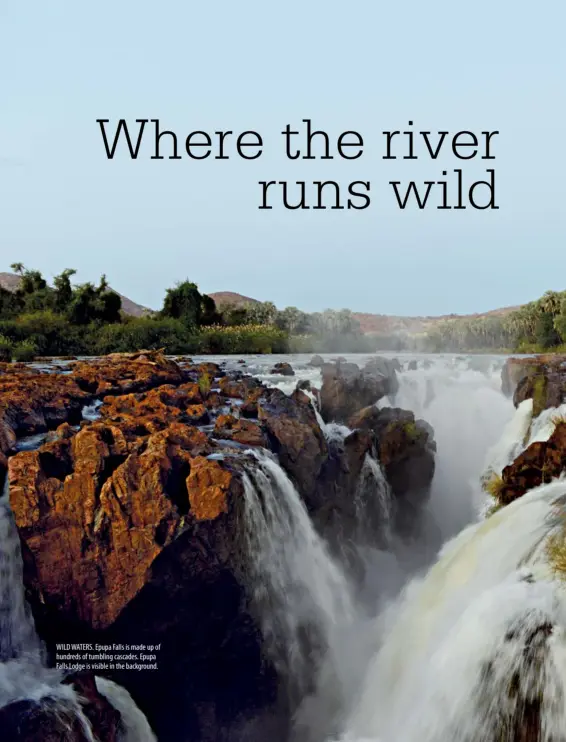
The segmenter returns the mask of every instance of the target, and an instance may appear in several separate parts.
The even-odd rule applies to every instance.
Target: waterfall
[[[366,454],[359,480],[355,499],[358,529],[362,543],[367,543],[368,536],[373,543],[379,542],[380,538],[386,546],[391,540],[391,529],[393,509],[393,500],[390,486],[385,477],[380,465],[370,454]]]
[[[398,374],[399,388],[395,398],[395,406],[412,411],[416,418],[425,419],[433,428],[437,445],[436,468],[428,509],[431,519],[431,540],[437,550],[444,541],[450,538],[475,519],[485,500],[479,481],[485,466],[487,452],[500,440],[502,431],[512,418],[515,411],[512,402],[501,394],[500,369],[491,363],[484,373],[471,368],[468,360],[456,361],[440,357],[427,367],[404,371]],[[389,400],[380,400],[380,406],[391,404]]]
[[[340,566],[331,556],[324,542],[315,529],[302,500],[291,481],[275,459],[266,452],[249,451],[253,459],[244,475],[245,531],[249,560],[251,587],[255,604],[260,607],[263,633],[267,644],[282,661],[286,670],[299,692],[304,692],[312,673],[314,661],[313,645],[318,648],[321,655],[334,647],[336,632],[352,621],[354,610],[348,582]]]
[[[151,729],[144,715],[135,704],[130,695],[123,687],[105,678],[96,677],[96,683],[99,693],[103,694],[111,704],[121,715],[121,722],[122,728],[119,742],[156,742],[156,738]]]
[[[502,734],[516,723],[527,723],[520,717],[525,707],[538,709],[542,720],[540,742],[562,742],[566,737],[566,589],[549,567],[547,549],[550,537],[558,532],[564,542],[566,482],[557,481],[537,488],[481,523],[469,527],[446,545],[435,564],[424,579],[414,580],[375,626],[382,637],[381,645],[370,665],[358,703],[344,727],[344,740],[372,739],[381,742],[474,742],[480,740],[520,739]]]
[[[23,579],[23,569],[19,538],[9,505],[8,489],[9,485],[7,476],[4,491],[0,499],[0,663],[29,654],[35,655],[39,661],[41,646],[37,637],[30,610],[25,599]]]

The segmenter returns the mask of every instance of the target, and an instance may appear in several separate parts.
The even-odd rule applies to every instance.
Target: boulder
[[[251,446],[268,447],[268,442],[261,427],[257,424],[249,420],[238,418],[230,414],[225,415],[221,415],[217,418],[213,434],[217,438],[231,440],[243,445]]]
[[[282,466],[289,474],[306,500],[316,491],[317,479],[328,456],[328,446],[324,435],[320,427],[308,396],[297,390],[290,397],[277,389],[266,389],[258,403],[259,420],[263,423],[271,449],[278,455]]]
[[[287,376],[294,376],[295,372],[290,364],[285,362],[275,363],[275,366],[271,369],[270,373],[273,374]]]
[[[377,455],[393,494],[398,499],[419,507],[428,499],[429,490],[435,470],[435,459],[436,445],[432,428],[424,420],[416,420],[412,412],[396,408],[385,407],[381,409],[371,406],[361,410],[349,420],[349,427],[374,432]]]
[[[502,480],[495,495],[500,504],[505,505],[520,497],[533,488],[548,482],[564,473],[566,469],[566,422],[558,420],[555,428],[548,441],[533,443],[515,459],[513,463],[504,468],[502,474]]]
[[[47,696],[39,700],[22,700],[13,702],[0,709],[0,727],[3,740],[16,742],[91,742],[92,737],[85,729],[84,724],[73,707],[51,697]],[[81,710],[91,726],[95,739],[101,742],[118,742],[121,738],[121,715],[97,689],[95,680],[91,673],[84,672],[70,674],[63,682],[72,686],[79,697]]]
[[[364,367],[363,373],[367,375],[374,376],[378,378],[385,378],[387,381],[387,395],[393,395],[398,391],[399,385],[396,373],[400,369],[400,365],[398,359],[390,359],[378,356],[368,361]]]
[[[321,412],[323,419],[327,422],[345,422],[356,412],[365,407],[374,404],[380,399],[390,393],[393,388],[391,378],[377,373],[373,367],[368,371],[361,371],[355,364],[343,363],[328,364],[323,367],[323,382],[321,390]]]
[[[325,363],[324,359],[319,355],[314,355],[309,362],[308,365],[312,367],[322,367]]]

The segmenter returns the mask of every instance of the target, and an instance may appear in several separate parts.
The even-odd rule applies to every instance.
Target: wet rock
[[[243,403],[240,408],[240,415],[249,418],[258,418],[258,404],[259,400],[264,393],[264,388],[260,386],[252,389],[247,392]]]
[[[371,406],[362,410],[349,420],[350,427],[372,431],[375,436],[377,455],[394,495],[401,499],[409,498],[411,502],[421,505],[426,502],[435,469],[435,460],[436,444],[434,440],[434,432],[431,426],[423,420],[416,420],[412,412],[396,408],[385,408],[381,409]]]
[[[45,697],[39,701],[29,700],[17,701],[0,708],[0,728],[3,740],[10,742],[88,742],[92,739],[72,706],[56,702],[53,698]],[[119,742],[121,715],[98,690],[92,674],[84,672],[71,674],[63,683],[73,686],[81,701],[81,710],[91,726],[95,739],[101,742]]]
[[[555,370],[551,367],[532,366],[526,374],[519,381],[513,395],[513,402],[516,407],[526,399],[533,398],[533,417],[538,416],[543,410],[561,405],[566,395],[566,372],[561,370]]]
[[[72,672],[63,680],[63,684],[72,686],[79,697],[82,710],[91,725],[95,738],[101,742],[119,742],[121,735],[121,715],[104,696],[98,690],[95,677],[90,671]]]
[[[90,395],[81,390],[70,377],[37,372],[30,368],[12,365],[0,369],[0,452],[7,454],[15,449],[16,438],[42,433],[66,421],[76,425],[80,420],[83,406],[91,400]]]
[[[504,468],[502,474],[502,482],[496,495],[500,504],[505,505],[520,497],[533,488],[548,482],[564,473],[566,469],[566,422],[558,420],[554,430],[548,441],[532,443],[527,449],[516,458],[512,464]]]
[[[356,498],[361,473],[367,454],[374,454],[374,441],[370,432],[358,430],[351,433],[341,443],[334,441],[329,447],[329,455],[322,468],[314,495],[309,498],[308,502],[316,523],[327,538],[334,541],[335,551],[339,552],[342,547],[341,542],[346,538],[352,538],[358,525],[358,512]],[[368,503],[358,503],[364,507]]]
[[[324,359],[319,355],[314,355],[309,362],[308,365],[312,367],[322,367],[325,363]]]
[[[268,443],[267,439],[263,432],[262,428],[249,420],[237,418],[230,414],[219,416],[216,421],[213,436],[217,438],[231,440],[244,445],[253,446],[267,447]]]
[[[410,370],[417,370],[418,366],[417,362],[416,360],[412,360],[408,362],[407,369]]]
[[[368,361],[364,367],[363,372],[364,374],[386,379],[387,387],[387,395],[393,395],[398,391],[399,385],[396,373],[397,370],[400,370],[400,365],[397,359],[389,359],[377,356]]]
[[[81,389],[97,396],[118,394],[122,395],[134,392],[143,392],[164,384],[180,384],[186,379],[185,372],[176,362],[166,357],[162,351],[141,351],[137,353],[116,353],[91,361],[74,363],[71,377]]]
[[[362,371],[354,364],[332,364],[328,364],[323,367],[323,382],[321,390],[321,412],[323,419],[327,422],[344,422],[362,408],[374,404],[393,390],[391,377],[382,376],[373,368],[368,372]]]
[[[374,430],[378,425],[381,418],[381,410],[373,404],[360,410],[350,417],[347,424],[349,428],[354,429]]]
[[[294,376],[295,372],[290,364],[285,362],[276,363],[274,367],[270,371],[271,374],[276,374],[286,376]]]
[[[314,492],[321,469],[328,456],[328,447],[324,435],[319,426],[309,398],[302,391],[296,391],[289,397],[277,389],[265,390],[258,404],[259,419],[263,422],[271,448],[279,457],[281,464],[294,480],[303,496],[308,499]]]
[[[247,395],[247,390],[246,386],[242,380],[236,380],[229,376],[225,376],[219,380],[218,385],[223,395],[230,398],[244,399]]]
[[[503,366],[501,374],[502,384],[502,391],[506,396],[513,397],[520,384],[524,381],[526,377],[535,377],[541,375],[546,375],[557,373],[561,375],[566,372],[566,356],[559,354],[542,354],[532,357],[516,357],[508,358]],[[525,398],[526,391],[519,393],[520,401]]]

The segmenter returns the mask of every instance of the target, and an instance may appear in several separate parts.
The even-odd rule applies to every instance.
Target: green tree
[[[194,283],[186,280],[167,290],[161,314],[163,318],[179,319],[188,327],[194,328],[202,324],[203,310],[203,298],[198,289],[198,286]]]
[[[66,312],[73,298],[73,289],[70,278],[77,273],[75,269],[65,269],[62,273],[56,276],[53,281],[55,290],[54,305],[55,310],[62,313]]]

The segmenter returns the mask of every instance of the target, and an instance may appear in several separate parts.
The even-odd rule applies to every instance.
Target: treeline
[[[15,292],[0,287],[0,358],[27,361],[39,356],[91,355],[161,348],[172,354],[226,354],[307,352],[371,350],[371,342],[361,333],[359,325],[349,310],[307,314],[292,306],[280,311],[270,302],[217,307],[212,298],[200,292],[196,284],[186,280],[167,290],[161,310],[142,317],[133,317],[123,313],[121,297],[109,287],[103,275],[98,284],[86,283],[74,285],[71,280],[76,271],[69,269],[56,276],[50,286],[39,271],[26,269],[21,263],[10,266],[21,277]]]
[[[437,325],[428,331],[422,341],[422,349],[434,352],[478,350],[525,352],[535,352],[550,351],[566,343],[566,292],[547,291],[541,298],[506,314],[490,315],[474,318],[454,318]]]

